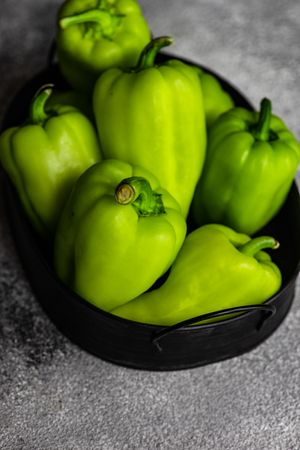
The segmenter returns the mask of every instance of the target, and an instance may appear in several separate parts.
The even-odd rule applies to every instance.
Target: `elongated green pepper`
[[[127,68],[136,65],[140,53],[150,38],[150,30],[142,14],[140,6],[136,0],[66,0],[58,12],[57,45],[59,66],[64,77],[74,88],[84,91],[92,92],[93,87],[98,75],[110,67],[118,67]]]
[[[208,140],[207,158],[203,172],[196,190],[192,208],[195,220],[200,225],[206,223],[218,222],[250,235],[258,231],[271,220],[281,207],[287,196],[300,160],[300,146],[293,134],[289,131],[281,119],[271,114],[271,103],[268,99],[264,99],[261,104],[261,109],[259,113],[240,108],[235,108],[223,114],[211,127]]]
[[[211,224],[199,228],[188,235],[172,267],[169,277],[163,285],[157,289],[144,294],[111,312],[115,315],[138,322],[160,325],[173,325],[182,321],[196,317],[200,315],[225,309],[240,306],[261,304],[268,299],[279,290],[281,283],[281,276],[279,268],[272,262],[270,256],[262,249],[269,248],[278,248],[278,243],[274,238],[262,236],[251,240],[247,235],[238,233],[223,225]]]
[[[77,178],[91,165],[101,160],[101,155],[96,133],[90,121],[74,107],[57,105],[46,111],[45,106],[52,92],[52,87],[47,85],[39,90],[32,102],[28,119],[23,126],[10,128],[3,132],[0,138],[0,158],[2,165],[14,184],[27,215],[38,232],[45,237],[52,235],[62,208]]]
[[[234,107],[234,103],[230,95],[224,90],[223,90],[221,85],[217,78],[203,69],[195,67],[195,69],[198,74],[202,86],[204,106],[206,122],[208,129],[221,114],[229,110]]]
[[[202,93],[198,77],[194,69],[178,60],[170,60],[160,65],[155,64],[156,55],[161,48],[171,44],[172,38],[162,37],[154,40],[145,48],[135,69],[125,72],[120,69],[110,69],[99,78],[95,86],[93,98],[95,116],[101,144],[105,157],[119,159],[145,167],[157,176],[162,186],[174,196],[182,208],[182,212],[186,216],[203,166],[206,146],[206,132]]]
[[[130,300],[146,290],[170,267],[182,244],[186,233],[186,224],[176,200],[165,190],[159,187],[158,179],[145,169],[117,160],[105,160],[87,170],[78,180],[67,203],[58,226],[54,248],[54,256],[55,266],[58,276],[78,294],[101,309],[108,311]]]

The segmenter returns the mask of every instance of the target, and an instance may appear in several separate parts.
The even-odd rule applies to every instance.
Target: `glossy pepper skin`
[[[204,169],[196,190],[192,208],[194,217],[198,225],[215,222],[227,225],[238,231],[251,235],[265,226],[279,210],[286,198],[296,172],[300,156],[300,147],[298,142],[280,118],[271,114],[271,102],[265,98],[261,103],[261,109],[259,113],[240,108],[235,108],[222,115],[212,126],[209,133],[207,157]]]
[[[120,67],[124,68],[134,66],[137,62],[140,53],[150,38],[150,30],[142,14],[140,6],[136,0],[67,0],[63,4],[58,13],[57,35],[56,39],[59,65],[62,73],[71,86],[82,91],[92,92],[93,86],[99,74],[111,67]]]
[[[231,97],[222,87],[220,83],[215,76],[198,67],[194,67],[200,79],[203,93],[204,108],[205,112],[206,124],[208,128],[211,126],[220,115],[234,107],[234,103]]]
[[[279,269],[271,260],[270,256],[261,249],[268,248],[276,248],[279,244],[271,237],[259,237],[252,240],[246,235],[238,233],[225,226],[214,224],[210,224],[199,228],[188,235],[171,269],[170,275],[164,284],[159,288],[144,294],[111,312],[115,315],[138,322],[159,325],[173,325],[200,315],[225,309],[240,306],[261,304],[268,299],[279,290],[281,283],[281,274]]]
[[[143,166],[157,176],[161,185],[173,195],[181,206],[183,213],[186,217],[204,161],[206,146],[206,130],[201,86],[197,75],[193,68],[178,60],[170,60],[160,65],[155,65],[155,58],[160,48],[171,44],[172,38],[162,37],[154,40],[144,49],[137,67],[128,72],[116,68],[106,71],[98,80],[95,86],[93,98],[94,110],[101,145],[106,158],[115,158]]]
[[[48,84],[39,90],[32,102],[29,117],[23,126],[6,129],[0,137],[0,158],[3,167],[8,174],[16,189],[25,210],[32,224],[39,233],[46,238],[53,234],[59,216],[64,203],[78,177],[91,165],[101,160],[101,155],[95,130],[90,121],[74,107],[57,105],[45,112],[45,105],[53,90]]]
[[[160,188],[157,179],[145,169],[119,160],[105,160],[91,168],[80,177],[67,203],[58,226],[54,247],[54,261],[57,274],[69,286],[82,297],[103,310],[108,311],[130,300],[146,290],[169,268],[176,256],[185,238],[186,224],[177,203],[166,190]]]

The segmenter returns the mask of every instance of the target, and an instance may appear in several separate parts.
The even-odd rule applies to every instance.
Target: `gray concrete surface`
[[[1,195],[0,207],[0,448],[12,450],[22,449],[49,450],[59,449],[98,450],[152,449],[171,450],[296,450],[300,448],[300,293],[298,287],[292,309],[283,324],[267,341],[250,353],[234,359],[196,369],[166,373],[147,372],[122,368],[93,357],[75,346],[59,333],[43,312],[31,291],[17,256],[8,225]],[[274,111],[282,117],[299,138],[300,100],[299,90],[300,70],[300,3],[295,0],[254,0],[250,2],[211,0],[163,0],[141,1],[142,7],[155,35],[174,35],[173,52],[210,67],[229,79],[257,105],[263,96],[273,99]],[[0,112],[2,116],[13,94],[44,65],[49,44],[54,34],[53,29],[58,0],[21,0],[1,0],[0,25]]]

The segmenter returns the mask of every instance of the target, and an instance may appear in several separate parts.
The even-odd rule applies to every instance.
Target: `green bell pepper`
[[[279,210],[286,199],[300,160],[300,146],[293,134],[289,131],[281,119],[271,114],[271,102],[265,98],[261,103],[261,109],[259,113],[240,108],[235,108],[223,114],[211,127],[208,139],[207,157],[204,169],[195,193],[192,210],[194,218],[198,225],[217,222],[227,225],[238,231],[252,235],[269,222]]]
[[[202,86],[204,106],[206,122],[207,127],[209,128],[221,114],[229,110],[234,107],[234,103],[230,95],[224,90],[219,82],[216,77],[202,69],[195,67],[195,69],[198,74]]]
[[[63,211],[57,230],[54,246],[54,264],[58,277],[83,298],[102,309],[108,311],[130,300],[148,289],[169,268],[176,256],[184,240],[186,231],[186,223],[180,211],[180,207],[167,191],[159,187],[158,180],[146,169],[117,160],[107,159],[87,170],[79,179]]]
[[[150,42],[143,52],[136,68],[127,72],[117,68],[106,71],[96,82],[93,98],[95,116],[101,145],[106,158],[114,158],[143,166],[157,176],[161,185],[173,195],[182,208],[182,212],[186,216],[204,163],[206,144],[206,130],[201,86],[197,75],[192,67],[178,60],[169,60],[159,65],[155,65],[155,57],[161,48],[172,43],[171,37],[161,37]]]
[[[76,89],[91,92],[95,82],[100,73],[111,67],[118,67],[127,68],[136,65],[140,53],[150,38],[150,30],[142,14],[140,6],[136,0],[67,0],[63,4],[58,13],[57,37],[56,38],[59,67],[66,80]]]
[[[64,203],[78,177],[91,165],[101,160],[101,155],[95,130],[89,120],[75,108],[69,106],[55,105],[50,111],[45,111],[45,105],[52,92],[52,87],[46,84],[38,92],[31,103],[29,119],[21,127],[12,127],[3,132],[0,137],[0,159],[3,167],[14,184],[27,215],[38,232],[45,237],[52,235],[55,229],[57,221]]]
[[[279,269],[271,260],[270,256],[261,249],[268,248],[277,248],[279,244],[271,237],[258,237],[252,240],[246,235],[238,233],[225,226],[214,224],[210,224],[199,228],[188,235],[171,269],[170,275],[163,285],[157,289],[144,294],[122,306],[115,309],[111,312],[120,317],[143,323],[168,326],[208,313],[240,306],[261,304],[268,299],[279,290],[281,283],[281,274]]]

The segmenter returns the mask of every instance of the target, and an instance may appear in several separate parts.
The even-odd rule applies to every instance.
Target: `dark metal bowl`
[[[3,174],[7,208],[16,246],[35,295],[50,318],[61,332],[82,348],[106,360],[129,367],[154,370],[174,370],[204,365],[236,356],[252,349],[266,339],[280,324],[288,312],[293,300],[296,279],[299,271],[300,253],[300,199],[296,184],[293,183],[290,193],[280,212],[259,234],[272,234],[282,245],[272,256],[280,268],[283,276],[283,284],[281,290],[263,305],[245,307],[241,315],[217,322],[203,325],[179,324],[174,327],[166,327],[147,325],[119,318],[96,308],[67,288],[56,276],[52,266],[51,250],[39,239],[25,216],[17,195],[7,176]],[[66,87],[56,65],[52,66],[29,81],[17,95],[8,109],[4,119],[3,128],[21,124],[26,116],[31,98],[40,86],[50,82],[61,88]],[[252,109],[253,107],[243,95],[223,78],[203,67],[218,78],[225,90],[232,96],[236,105]],[[221,315],[219,311],[209,317]]]

